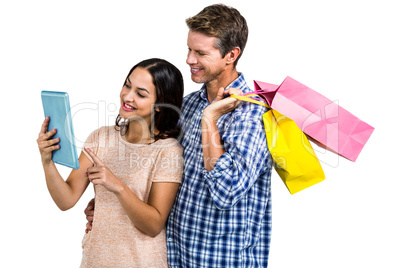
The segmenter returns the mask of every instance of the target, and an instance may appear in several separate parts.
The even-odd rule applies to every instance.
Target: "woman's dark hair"
[[[157,107],[159,111],[154,111],[153,123],[150,130],[152,136],[155,140],[168,138],[170,137],[177,138],[180,133],[180,128],[178,125],[183,98],[184,90],[183,78],[181,72],[172,64],[165,60],[156,58],[152,58],[140,62],[131,69],[127,76],[126,81],[134,70],[138,67],[146,69],[151,75],[153,79],[153,83],[156,89],[156,95],[155,108]],[[124,135],[128,132],[129,123],[122,123],[121,117],[119,114],[116,120],[116,129],[121,131],[122,135]],[[153,136],[153,128],[156,128],[160,132],[155,136]]]

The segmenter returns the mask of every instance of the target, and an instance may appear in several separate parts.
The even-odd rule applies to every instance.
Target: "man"
[[[233,98],[224,98],[228,95],[245,93],[251,91],[245,82],[243,74],[237,72],[236,65],[246,45],[248,33],[246,21],[236,9],[222,5],[213,5],[205,8],[198,14],[186,20],[189,30],[187,43],[188,47],[187,63],[190,67],[191,77],[194,82],[203,84],[201,90],[187,95],[184,99],[180,123],[184,133],[181,142],[184,149],[184,168],[183,181],[168,220],[167,231],[168,262],[170,267],[267,267],[269,250],[271,227],[271,208],[270,177],[272,166],[270,154],[267,148],[262,116],[266,112],[266,108],[246,102],[240,104]]]
[[[223,98],[225,93],[233,93],[233,89],[224,90],[224,88],[238,88],[244,93],[251,91],[247,85],[242,74],[237,72],[236,65],[246,45],[248,30],[246,21],[236,9],[221,5],[208,6],[198,14],[186,20],[189,30],[187,63],[190,67],[192,81],[204,84],[200,91],[189,94],[184,100],[180,122],[184,135],[181,141],[184,151],[185,166],[182,184],[169,218],[167,228],[168,263],[172,267],[267,267],[269,250],[271,223],[271,210],[270,177],[272,164],[269,152],[267,148],[262,116],[266,108],[248,103],[242,103],[233,111],[237,103],[233,98]]]

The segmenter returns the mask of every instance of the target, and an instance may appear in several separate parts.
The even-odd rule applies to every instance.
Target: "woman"
[[[159,59],[149,59],[139,63],[130,70],[120,94],[120,105],[119,115],[116,120],[116,126],[103,127],[93,132],[88,138],[79,159],[80,169],[72,171],[65,182],[51,159],[53,150],[59,149],[58,140],[50,138],[55,134],[55,130],[47,131],[49,118],[45,119],[37,140],[40,151],[48,189],[54,201],[61,210],[67,210],[74,206],[90,183],[94,184],[96,205],[92,230],[85,235],[83,241],[83,256],[81,267],[167,267],[165,223],[173,203],[181,181],[183,167],[182,158],[182,149],[176,140],[180,132],[177,124],[183,97],[183,81],[180,71],[167,61]]]

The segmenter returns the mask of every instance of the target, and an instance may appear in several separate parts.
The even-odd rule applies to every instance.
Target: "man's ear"
[[[231,64],[235,62],[239,55],[241,51],[239,47],[236,47],[234,48],[230,51],[227,53],[227,64]]]

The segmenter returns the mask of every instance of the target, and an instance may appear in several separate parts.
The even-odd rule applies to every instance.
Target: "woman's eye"
[[[137,95],[142,98],[145,98],[145,95],[143,95],[139,92],[137,92]]]

